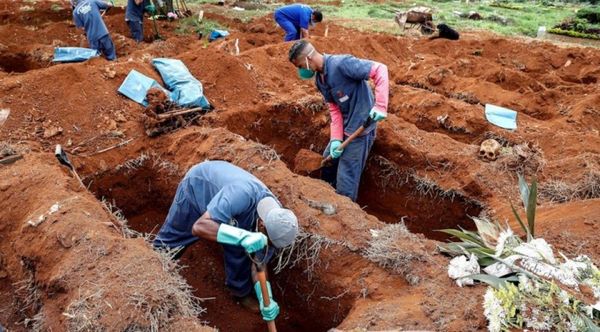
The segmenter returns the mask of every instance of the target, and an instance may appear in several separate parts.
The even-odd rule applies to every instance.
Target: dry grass
[[[409,284],[414,285],[418,284],[420,280],[419,276],[413,272],[413,263],[418,262],[425,262],[429,260],[429,255],[423,246],[419,237],[408,230],[403,222],[387,225],[381,229],[376,231],[363,254],[364,257],[386,269],[389,269],[405,278]]]
[[[537,144],[527,143],[517,144],[510,147],[505,147],[494,165],[500,171],[512,173],[519,173],[529,175],[535,175],[541,173],[546,165],[546,161],[543,153],[541,149]]]
[[[13,155],[17,153],[15,148],[11,145],[6,142],[2,141],[0,143],[0,158],[1,158]]]
[[[554,179],[542,183],[539,188],[539,194],[542,199],[555,203],[562,203],[577,200],[582,200],[600,198],[600,172],[595,168],[590,168],[578,182],[574,183],[568,183],[562,180]]]
[[[170,176],[175,176],[180,174],[179,166],[167,160],[162,159],[161,155],[153,151],[148,152],[143,152],[136,158],[130,159],[115,167],[115,171],[124,171],[126,175],[134,172],[143,167],[148,167],[158,172],[164,173]]]

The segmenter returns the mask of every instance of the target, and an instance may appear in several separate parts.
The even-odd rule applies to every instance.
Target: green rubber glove
[[[145,10],[149,13],[153,15],[156,13],[156,7],[152,4],[145,6]]]
[[[224,244],[243,246],[247,253],[253,253],[264,248],[267,244],[267,237],[263,233],[257,232],[250,232],[243,229],[228,225],[229,224],[220,224],[217,234],[217,242]]]
[[[267,287],[269,298],[270,303],[268,307],[264,306],[260,283],[258,282],[255,283],[254,287],[260,306],[261,315],[265,321],[271,321],[275,320],[278,315],[280,310],[278,304],[273,299],[270,284],[267,280]]]
[[[332,140],[330,144],[330,151],[329,151],[332,158],[335,159],[340,157],[343,151],[343,149],[339,150],[338,149],[342,143],[340,140]]]
[[[387,114],[379,111],[374,108],[370,111],[369,116],[376,122],[383,120],[387,117]]]

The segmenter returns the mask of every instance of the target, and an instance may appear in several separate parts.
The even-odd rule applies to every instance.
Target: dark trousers
[[[114,45],[109,35],[106,35],[95,41],[89,40],[90,48],[97,50],[105,56],[107,60],[111,60],[111,61],[116,59],[116,53]]]
[[[138,21],[128,20],[127,22],[130,30],[131,36],[135,41],[139,43],[143,41],[144,37],[143,30],[143,21]]]

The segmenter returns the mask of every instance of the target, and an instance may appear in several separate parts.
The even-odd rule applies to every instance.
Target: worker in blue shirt
[[[264,319],[268,321],[275,319],[279,312],[279,306],[272,298],[269,284],[270,305],[264,308],[260,286],[254,277],[255,267],[249,255],[255,254],[254,260],[267,263],[277,249],[287,247],[293,243],[298,231],[297,218],[291,210],[283,209],[270,190],[257,178],[243,169],[224,161],[206,161],[191,167],[179,185],[173,202],[165,221],[154,241],[155,248],[178,248],[180,252],[174,257],[178,259],[186,248],[201,238],[222,244],[224,253],[226,284],[243,305],[252,309],[259,309]],[[251,295],[253,287],[260,305],[253,305],[256,301]],[[268,238],[259,230],[264,227]]]
[[[330,141],[324,152],[324,157],[331,155],[334,161],[332,165],[322,168],[322,178],[336,188],[337,193],[348,197],[356,202],[361,175],[366,163],[367,158],[375,138],[377,122],[386,119],[389,96],[389,81],[387,67],[383,64],[375,61],[359,59],[350,55],[328,55],[319,53],[312,44],[303,39],[293,44],[289,52],[289,59],[298,69],[298,74],[301,79],[308,79],[315,78],[316,86],[323,96],[329,108],[331,121],[330,132]],[[344,149],[339,149],[343,140],[367,123],[365,130]],[[373,81],[375,88],[374,95],[368,83],[369,79]],[[371,118],[370,125],[366,119]]]
[[[322,21],[323,17],[322,13],[318,10],[314,10],[309,6],[301,4],[291,4],[276,9],[274,13],[274,18],[278,25],[286,32],[284,41],[291,41],[309,37],[309,26]]]
[[[84,28],[89,45],[90,48],[97,50],[105,56],[109,60],[116,60],[116,54],[114,45],[104,22],[100,14],[100,10],[107,10],[114,5],[111,3],[100,0],[79,0],[74,2],[75,8],[73,11],[73,17],[76,27],[80,28]]]
[[[130,30],[131,36],[135,41],[139,43],[143,41],[144,37],[143,30],[143,23],[144,11],[148,12],[150,15],[154,15],[156,13],[156,9],[154,5],[148,0],[128,0],[126,8],[125,19],[127,23]]]

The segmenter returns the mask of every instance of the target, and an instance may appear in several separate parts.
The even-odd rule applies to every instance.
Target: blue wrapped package
[[[146,98],[147,91],[152,87],[156,87],[160,88],[164,90],[157,81],[151,78],[146,76],[135,70],[131,70],[117,91],[138,103],[144,106],[148,105]],[[168,96],[170,92],[165,91]]]
[[[219,38],[223,38],[229,35],[229,32],[225,30],[221,30],[215,29],[216,30],[212,30],[208,38],[209,42],[211,42]]]
[[[176,59],[160,58],[152,59],[152,63],[160,74],[166,86],[171,92],[170,96],[172,100],[182,107],[201,107],[206,109],[210,109],[210,104],[203,94],[203,89],[200,81],[193,77],[183,62]]]
[[[96,50],[87,48],[75,47],[56,47],[54,50],[53,62],[80,62],[88,60],[93,57],[99,56],[99,52]]]

